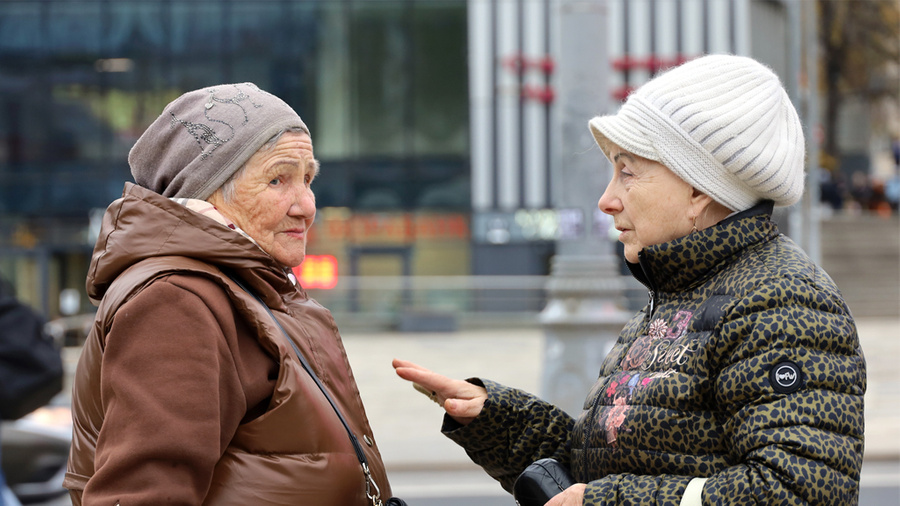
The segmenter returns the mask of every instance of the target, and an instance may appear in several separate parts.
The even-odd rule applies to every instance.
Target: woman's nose
[[[611,215],[621,211],[622,206],[621,201],[615,194],[613,187],[613,182],[611,181],[608,185],[598,201],[598,208],[603,212]]]
[[[294,201],[289,210],[289,214],[293,216],[300,216],[305,217],[312,216],[316,213],[315,200],[315,196],[311,188],[304,185],[298,188],[295,194]]]

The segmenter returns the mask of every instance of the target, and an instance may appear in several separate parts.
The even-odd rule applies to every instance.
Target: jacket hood
[[[104,216],[99,236],[93,252],[86,283],[87,293],[94,303],[98,303],[114,280],[127,268],[145,259],[164,256],[179,256],[197,259],[233,273],[247,282],[268,302],[278,300],[277,293],[292,291],[296,289],[282,266],[250,240],[218,223],[150,190],[127,182],[122,197],[111,203]]]

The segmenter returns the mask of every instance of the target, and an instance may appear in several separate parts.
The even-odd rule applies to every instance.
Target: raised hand
[[[487,398],[487,392],[483,387],[461,380],[452,379],[434,372],[415,363],[398,359],[394,359],[392,363],[396,373],[402,378],[415,384],[420,391],[427,395],[444,408],[448,415],[461,424],[467,425],[480,413]]]

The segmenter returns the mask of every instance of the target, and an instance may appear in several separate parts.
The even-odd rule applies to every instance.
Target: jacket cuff
[[[467,425],[462,425],[445,413],[441,431],[444,435],[464,448],[468,451],[479,451],[495,447],[499,444],[505,444],[504,437],[498,437],[495,425],[498,417],[503,417],[502,409],[496,401],[498,394],[508,388],[492,381],[479,378],[471,378],[466,380],[473,384],[484,387],[487,391],[488,396],[480,413]]]

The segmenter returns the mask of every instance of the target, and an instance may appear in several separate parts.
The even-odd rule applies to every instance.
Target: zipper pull
[[[655,295],[654,291],[650,290],[649,293],[649,307],[650,311],[648,316],[652,317],[655,310]]]

